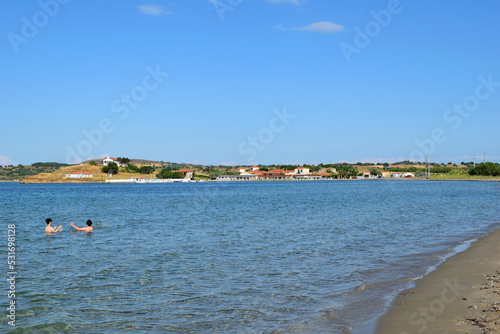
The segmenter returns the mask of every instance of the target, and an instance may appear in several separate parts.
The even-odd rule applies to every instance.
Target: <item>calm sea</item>
[[[424,274],[463,243],[484,234],[500,225],[500,182],[357,180],[351,181],[155,184],[60,184],[28,185],[13,183],[0,183],[0,198],[3,241],[0,248],[3,275],[2,310],[8,315],[7,225],[16,224],[16,327],[9,326],[5,315],[2,320],[2,332],[19,333],[346,333],[384,311],[392,292],[407,286],[414,278]],[[56,225],[63,225],[63,232],[49,236],[44,233],[45,221],[49,216]],[[87,218],[94,221],[94,233],[74,232],[69,222],[83,227]]]

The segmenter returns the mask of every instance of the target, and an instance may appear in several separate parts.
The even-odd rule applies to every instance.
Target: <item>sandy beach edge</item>
[[[451,333],[500,333],[500,227],[493,231],[473,242],[468,249],[450,257],[422,279],[417,280],[415,287],[400,292],[393,301],[388,311],[378,319],[375,334]]]

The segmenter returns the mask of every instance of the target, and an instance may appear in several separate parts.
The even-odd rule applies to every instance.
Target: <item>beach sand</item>
[[[500,228],[474,242],[466,251],[456,254],[445,261],[434,271],[416,282],[416,286],[398,294],[388,312],[379,319],[376,334],[449,333],[500,333]]]

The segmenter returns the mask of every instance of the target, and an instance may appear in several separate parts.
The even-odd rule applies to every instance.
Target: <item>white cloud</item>
[[[304,31],[322,33],[326,34],[330,34],[337,33],[344,30],[344,27],[338,24],[332,22],[326,21],[321,22],[313,23],[307,26],[301,27],[293,28],[293,30],[300,30]]]
[[[173,13],[169,11],[164,8],[164,6],[148,4],[144,5],[138,6],[138,9],[143,13],[147,15],[151,15],[158,16],[165,14],[171,14]]]
[[[17,165],[17,163],[6,156],[0,155],[0,166],[11,165]]]

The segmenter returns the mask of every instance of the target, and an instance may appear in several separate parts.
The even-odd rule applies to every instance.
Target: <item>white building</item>
[[[302,167],[298,167],[294,169],[295,175],[299,175],[308,174],[310,173],[310,169],[308,168]]]
[[[216,177],[216,180],[219,181],[253,181],[257,180],[257,176],[255,175],[247,174],[249,175],[221,175]]]
[[[120,167],[120,163],[114,158],[110,158],[108,155],[108,157],[102,160],[102,164],[107,166],[109,163],[113,162],[119,167]]]
[[[66,174],[65,173],[65,177],[68,178],[77,178],[75,179],[84,178],[92,178],[94,174],[82,172],[72,172],[74,173]]]
[[[240,175],[253,175],[253,173],[249,172],[243,167],[240,167],[236,169],[237,171],[237,173],[238,171]]]

